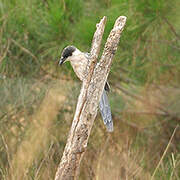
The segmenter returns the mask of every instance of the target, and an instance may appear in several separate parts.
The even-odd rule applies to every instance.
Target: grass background
[[[102,122],[100,115],[96,118],[89,141],[88,148],[81,165],[79,179],[180,179],[180,130],[179,126],[180,118],[180,58],[180,4],[178,0],[170,1],[161,0],[157,1],[151,0],[147,1],[143,0],[83,0],[0,0],[0,125],[0,179],[53,179],[64,148],[73,117],[80,88],[80,83],[68,62],[61,69],[57,65],[62,49],[71,43],[83,51],[90,51],[91,42],[96,25],[104,15],[108,18],[103,39],[103,46],[116,18],[121,15],[127,16],[127,23],[120,40],[119,47],[114,59],[109,77],[109,81],[112,89],[109,95],[115,129],[112,134],[108,134]]]

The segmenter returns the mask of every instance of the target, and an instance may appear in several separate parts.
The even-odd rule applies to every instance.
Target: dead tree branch
[[[175,113],[170,110],[169,110],[164,107],[162,106],[164,105],[160,105],[154,102],[155,103],[152,103],[148,101],[146,101],[148,100],[140,96],[129,91],[120,85],[119,84],[115,86],[122,92],[128,96],[141,102],[145,105],[147,105],[151,107],[155,107],[157,111],[152,113],[154,113],[154,114],[163,116],[168,117],[174,118],[175,119],[179,121],[180,121],[180,116],[179,118],[178,114]]]
[[[97,110],[101,95],[102,95],[103,89],[109,73],[112,62],[113,57],[117,49],[121,33],[122,32],[126,22],[126,17],[120,16],[116,21],[114,26],[110,33],[108,38],[101,58],[99,63],[97,63],[98,56],[100,49],[101,42],[104,31],[105,24],[106,20],[105,16],[96,27],[97,27],[96,31],[93,38],[91,50],[91,60],[88,66],[86,79],[84,81],[82,85],[81,91],[79,96],[75,114],[69,134],[64,152],[60,163],[56,173],[55,180],[63,180],[76,179],[78,175],[79,171],[80,163],[86,149],[89,137],[93,123],[97,113]]]

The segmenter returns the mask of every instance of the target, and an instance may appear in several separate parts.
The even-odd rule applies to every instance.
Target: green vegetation
[[[0,0],[0,124],[0,179],[53,179],[64,148],[75,109],[76,103],[80,88],[80,84],[73,72],[69,62],[61,68],[57,67],[57,62],[63,48],[70,43],[85,51],[89,51],[96,23],[104,16],[108,17],[103,41],[103,45],[117,17],[121,15],[127,16],[127,23],[121,38],[118,50],[114,58],[109,79],[112,90],[109,95],[115,127],[115,131],[111,134],[107,133],[99,115],[94,124],[87,151],[84,157],[80,171],[80,179],[165,179],[169,180],[180,179],[180,127],[176,127],[180,121],[180,8],[179,0],[170,1],[162,0],[157,1],[153,0],[97,0],[90,0]],[[176,128],[175,135],[171,136]]]

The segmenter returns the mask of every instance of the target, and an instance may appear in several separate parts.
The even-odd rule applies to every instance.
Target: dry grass
[[[19,146],[17,151],[12,160],[12,168],[10,174],[11,178],[9,179],[25,179],[27,178],[28,170],[32,165],[33,161],[38,158],[43,151],[45,149],[46,149],[50,141],[51,137],[49,132],[53,122],[57,115],[61,105],[65,100],[65,96],[61,95],[57,95],[53,90],[50,90],[45,97],[38,111],[32,118],[31,121],[31,125],[26,132],[24,140],[23,140]]]
[[[120,117],[115,111],[113,115],[115,130],[111,135],[107,133],[99,115],[93,127],[87,151],[82,162],[80,175],[80,179],[95,179],[99,180],[104,179],[137,179],[141,180],[146,179],[148,180],[152,178],[157,179],[162,176],[165,180],[167,177],[172,180],[179,178],[178,169],[180,165],[180,158],[178,150],[175,144],[178,138],[179,129],[176,129],[176,133],[164,136],[164,129],[166,127],[161,126],[160,115],[156,114],[157,109],[149,104],[155,104],[159,106],[164,100],[162,94],[158,95],[159,91],[153,91],[147,94],[146,87],[141,91],[141,97],[146,98],[146,104],[136,99],[132,104],[132,98],[123,95],[127,103],[124,111],[133,109],[133,113],[124,112]],[[14,125],[10,128],[17,136],[20,140],[18,144],[11,140],[11,137],[1,134],[4,149],[8,161],[7,165],[1,168],[1,176],[3,180],[30,179],[36,179],[40,180],[48,179],[52,180],[61,157],[73,116],[76,104],[76,98],[72,92],[77,90],[72,82],[62,81],[58,81],[49,87],[41,103],[36,109],[33,114],[25,118],[23,113],[13,117],[20,123],[24,124],[23,133],[23,137],[18,135],[18,128]],[[16,150],[12,152],[12,146],[15,146]],[[140,111],[149,113],[141,115]],[[33,88],[38,88],[39,83]],[[168,123],[168,121],[161,121],[164,123]],[[28,120],[31,123],[24,123]]]

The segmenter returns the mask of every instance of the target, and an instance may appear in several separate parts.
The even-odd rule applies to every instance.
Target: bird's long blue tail
[[[112,119],[111,110],[109,103],[107,94],[105,90],[103,90],[103,93],[100,100],[99,106],[101,115],[105,125],[106,125],[107,131],[112,132],[113,130],[113,123]]]

